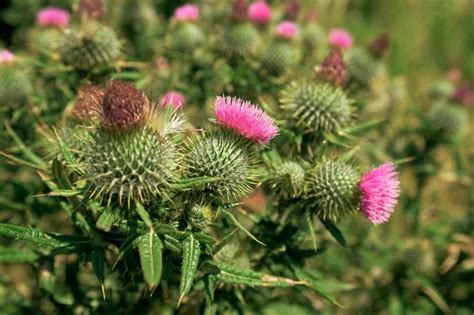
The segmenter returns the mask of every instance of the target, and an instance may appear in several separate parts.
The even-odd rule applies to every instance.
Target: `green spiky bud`
[[[430,86],[427,92],[428,95],[431,99],[436,101],[441,100],[445,100],[455,92],[455,87],[453,83],[449,81],[438,81],[436,82]]]
[[[313,53],[315,49],[317,49],[324,39],[324,32],[321,27],[317,24],[313,23],[310,23],[305,26],[302,31],[302,42],[304,49],[308,51],[309,52]]]
[[[22,70],[15,66],[11,65],[0,65],[0,112],[4,111],[7,109],[14,109],[25,105],[28,99],[32,92],[32,88],[30,80],[26,73]]]
[[[180,23],[175,31],[171,33],[170,41],[170,45],[172,49],[180,52],[188,52],[192,51],[200,46],[204,42],[205,38],[204,34],[199,26],[193,23]]]
[[[255,166],[256,168],[256,159],[250,143],[244,139],[226,131],[213,132],[215,133],[197,135],[187,146],[188,152],[185,159],[187,168],[186,174],[188,178],[203,177],[221,177],[220,180],[210,183],[205,184],[196,194],[195,198],[202,199],[207,202],[215,201],[220,202],[235,202],[252,192],[253,187],[256,183]]]
[[[93,23],[89,23],[84,25],[81,29],[71,29],[65,30],[60,51],[62,60],[66,65],[70,65],[77,69],[87,70],[91,70],[97,67],[109,66],[119,58],[121,54],[121,43],[114,31],[106,26]]]
[[[317,215],[323,219],[331,220],[335,222],[346,214],[355,212],[359,206],[359,192],[358,185],[360,180],[360,176],[352,166],[339,161],[323,161],[315,166],[308,177],[307,184],[307,189],[305,197],[307,207]]]
[[[348,82],[349,85],[353,85],[357,88],[364,89],[368,88],[375,77],[378,71],[378,66],[377,62],[371,54],[367,51],[363,49],[359,48],[355,48],[349,51],[348,51],[345,57],[346,66]]]
[[[211,224],[214,219],[216,215],[216,211],[215,213],[209,204],[205,205],[196,204],[191,208],[190,212],[188,222],[192,227],[199,229],[203,229]]]
[[[298,163],[293,161],[288,161],[278,165],[277,165],[273,175],[272,184],[272,188],[276,189],[275,195],[280,195],[286,198],[293,198],[299,196],[303,191],[305,183],[305,171],[302,166]]]
[[[465,110],[455,105],[443,102],[439,102],[433,106],[428,116],[428,136],[438,142],[457,142],[462,136],[467,128],[468,124],[468,117]]]
[[[352,117],[352,100],[347,97],[343,90],[326,83],[308,82],[301,84],[294,82],[285,89],[280,100],[280,109],[289,126],[299,129],[305,133],[321,132],[328,131],[326,132],[336,133],[341,129],[349,125]]]
[[[32,30],[28,36],[28,41],[27,46],[33,51],[43,53],[57,52],[61,46],[62,38],[62,32],[60,29],[51,27],[49,28],[39,28],[41,29],[36,28]]]
[[[284,40],[272,40],[267,46],[263,48],[260,58],[263,66],[269,73],[277,75],[284,73],[286,71],[297,62],[298,58],[298,52],[291,42]]]
[[[87,196],[104,200],[109,204],[116,202],[121,205],[125,205],[129,208],[134,200],[146,203],[154,198],[164,196],[169,188],[169,184],[176,176],[175,172],[179,162],[177,152],[173,142],[147,125],[143,125],[124,133],[118,133],[100,128],[92,137],[86,157],[82,167],[87,186],[85,190]]]
[[[259,40],[259,34],[254,25],[249,23],[238,23],[231,26],[225,28],[222,35],[219,43],[221,48],[227,56],[231,58],[236,57],[246,57],[253,53]]]

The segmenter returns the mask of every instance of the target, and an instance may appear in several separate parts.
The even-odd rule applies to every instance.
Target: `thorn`
[[[104,301],[106,301],[106,295],[105,286],[102,282],[101,286],[102,296]]]

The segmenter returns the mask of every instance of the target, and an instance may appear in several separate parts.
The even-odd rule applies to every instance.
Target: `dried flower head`
[[[246,0],[234,0],[232,4],[231,16],[234,20],[241,21],[245,20],[247,19],[247,15],[248,5]]]
[[[65,27],[69,25],[70,16],[68,11],[58,8],[50,6],[43,9],[38,12],[37,17],[37,23],[42,26],[48,26]]]
[[[133,86],[132,84],[125,82],[112,80],[109,83],[105,92],[102,104],[102,125],[108,129],[113,129],[119,131],[132,129],[132,128],[142,124],[145,120],[147,112],[147,107],[148,101],[144,94]]]
[[[322,79],[333,83],[338,86],[339,86],[345,81],[346,77],[346,69],[344,61],[341,52],[337,49],[333,49],[324,60],[321,65],[315,68],[315,73],[317,77]]]
[[[276,32],[277,36],[281,38],[288,39],[293,39],[297,36],[298,32],[298,27],[296,23],[291,21],[282,21],[277,25]]]
[[[250,102],[235,97],[217,97],[215,104],[215,114],[218,123],[230,129],[248,139],[259,143],[266,144],[278,134],[278,128],[270,117],[266,113]]]
[[[90,18],[94,19],[98,19],[102,18],[106,15],[106,11],[104,6],[102,0],[81,0],[79,3],[78,8],[78,12],[80,15],[84,15]]]
[[[300,12],[300,1],[298,0],[291,0],[286,6],[285,10],[285,14],[288,19],[293,20],[297,20],[299,12]]]
[[[255,2],[250,5],[247,12],[247,15],[250,21],[257,24],[264,24],[270,21],[272,17],[272,14],[270,6],[263,0],[262,0]]]
[[[167,107],[171,105],[175,109],[177,109],[181,107],[186,104],[186,99],[184,95],[181,93],[177,91],[173,90],[166,92],[164,96],[160,99],[160,103],[162,107]]]
[[[400,184],[394,164],[392,162],[388,162],[364,174],[359,185],[361,196],[360,204],[364,215],[374,224],[380,224],[388,221],[393,212],[398,201]]]
[[[99,117],[100,117],[102,110],[101,105],[103,101],[105,94],[105,90],[97,86],[89,84],[82,87],[78,92],[72,112],[73,117],[81,121],[87,122]]]
[[[369,45],[369,49],[372,54],[374,57],[379,59],[383,57],[387,51],[390,45],[390,39],[387,33],[384,33],[374,39]]]
[[[348,31],[341,29],[332,29],[329,35],[329,42],[331,46],[341,49],[346,49],[350,48],[353,44],[353,40],[352,36]]]
[[[185,4],[185,5],[178,7],[175,11],[174,15],[174,19],[179,22],[193,22],[198,20],[199,18],[199,8],[197,5],[191,4]]]
[[[471,88],[469,83],[467,82],[463,82],[463,83],[459,85],[451,96],[451,100],[462,105],[466,106],[470,106],[474,104],[474,92]]]
[[[8,50],[7,49],[3,49],[1,50],[0,51],[0,65],[3,64],[13,64],[15,61],[15,55]]]

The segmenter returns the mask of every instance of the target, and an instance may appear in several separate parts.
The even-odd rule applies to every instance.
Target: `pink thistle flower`
[[[278,24],[276,29],[276,33],[278,37],[288,39],[292,39],[296,37],[298,32],[298,27],[296,23],[291,21],[283,21]]]
[[[50,26],[65,27],[69,25],[70,16],[68,11],[58,8],[49,6],[43,9],[38,12],[37,17],[37,23],[42,26]]]
[[[262,1],[258,1],[251,4],[248,9],[247,13],[249,20],[257,24],[264,24],[271,20],[272,14],[270,6],[263,0]]]
[[[199,8],[197,5],[191,4],[186,4],[184,5],[179,7],[175,10],[174,17],[176,21],[181,22],[194,22],[198,20],[199,18]]]
[[[332,46],[337,48],[344,49],[350,48],[353,44],[353,40],[352,36],[348,31],[341,29],[332,29],[329,35],[329,42]]]
[[[278,134],[278,128],[270,117],[262,110],[248,101],[243,100],[239,98],[227,96],[217,97],[215,104],[215,113],[218,123],[230,129],[248,139],[263,144],[268,144],[270,140]]]
[[[173,90],[170,90],[172,91],[168,91],[160,100],[160,103],[162,107],[167,107],[171,105],[174,109],[178,109],[186,104],[186,100],[185,96],[181,93],[177,91]]]
[[[365,216],[375,225],[387,222],[394,211],[400,194],[400,184],[395,167],[392,162],[388,162],[364,174],[359,185],[361,196],[360,205]]]
[[[15,61],[15,55],[8,50],[7,49],[4,49],[0,50],[0,64],[13,64]]]
[[[474,104],[474,92],[471,88],[468,82],[463,82],[463,83],[459,85],[451,96],[452,101],[465,106],[470,106]]]

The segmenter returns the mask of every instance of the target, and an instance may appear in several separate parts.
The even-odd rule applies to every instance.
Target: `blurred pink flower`
[[[160,103],[162,107],[167,107],[171,105],[175,109],[177,109],[185,105],[186,101],[186,100],[185,96],[181,93],[177,91],[173,90],[169,90],[160,100]]]
[[[364,174],[359,185],[361,196],[361,208],[365,216],[374,224],[380,224],[388,221],[395,209],[400,193],[400,184],[394,164],[392,162],[388,162]]]
[[[329,41],[330,45],[337,48],[344,49],[350,48],[353,44],[353,40],[352,36],[348,31],[341,29],[332,29],[329,35]]]
[[[50,6],[40,10],[37,15],[37,23],[42,26],[50,26],[65,27],[69,25],[70,16],[68,11],[58,8]]]
[[[474,92],[471,88],[469,83],[468,82],[464,82],[459,85],[451,96],[451,100],[459,104],[466,106],[470,106],[474,104]]]
[[[15,55],[8,50],[7,49],[4,49],[0,50],[0,64],[13,64],[15,61]]]
[[[262,110],[250,102],[234,97],[224,96],[222,97],[217,97],[215,104],[215,113],[218,123],[230,129],[248,139],[263,144],[268,144],[270,140],[278,134],[278,129],[271,117],[270,117]]]
[[[191,4],[186,4],[184,5],[179,7],[175,10],[174,17],[176,21],[180,22],[184,22],[188,21],[193,22],[198,20],[199,18],[199,8],[197,5]]]
[[[272,14],[270,6],[263,0],[252,3],[249,7],[247,13],[249,20],[257,24],[264,24],[271,20]]]
[[[292,39],[296,37],[298,32],[298,27],[296,23],[291,21],[282,21],[277,25],[276,32],[277,36],[281,38]]]

